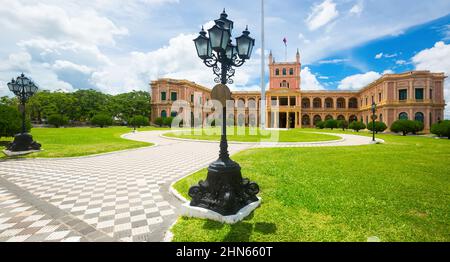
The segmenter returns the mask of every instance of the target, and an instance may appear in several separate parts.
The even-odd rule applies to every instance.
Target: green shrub
[[[167,117],[163,119],[163,124],[166,126],[171,126],[172,124],[172,122],[174,118],[172,117]]]
[[[325,128],[330,128],[332,130],[335,128],[337,128],[337,121],[332,119],[328,119],[330,120],[326,120],[325,123]]]
[[[342,129],[344,131],[348,128],[349,124],[347,120],[337,120],[337,127]]]
[[[431,133],[435,134],[440,137],[448,137],[446,138],[450,139],[450,120],[442,120],[444,121],[439,121],[439,122],[432,125],[431,129]]]
[[[49,124],[54,126],[57,128],[67,125],[69,121],[67,117],[59,114],[53,114],[48,117],[48,122]]]
[[[159,117],[155,119],[154,123],[160,127],[162,127],[164,123],[164,122],[163,118]]]
[[[149,121],[147,117],[139,115],[135,116],[134,116],[129,120],[128,125],[132,127],[138,127],[140,128],[142,126],[149,126]]]
[[[105,113],[100,113],[91,118],[91,124],[101,127],[101,128],[112,125],[113,121],[111,116]]]
[[[412,132],[413,134],[417,134],[418,132],[423,131],[424,127],[424,124],[422,122],[418,121],[413,121],[414,123],[413,131]]]
[[[393,122],[390,129],[393,132],[397,133],[401,132],[405,137],[408,133],[416,132],[415,131],[417,128],[415,121],[409,120],[398,120],[394,122]]]
[[[357,132],[366,128],[366,126],[363,122],[357,121],[353,121],[349,126],[349,128],[356,131]]]
[[[375,121],[375,132],[377,133],[379,132],[383,132],[387,129],[387,125],[383,122]],[[373,131],[372,126],[373,125],[371,121],[369,124],[368,122],[367,128],[368,130]]]
[[[318,121],[319,122],[316,122],[315,126],[317,127],[315,128],[324,129],[325,127],[325,122],[323,121]]]
[[[12,137],[16,134],[22,132],[22,116],[19,111],[15,108],[10,106],[0,104],[0,137]],[[28,118],[26,121],[26,130],[28,133],[31,129],[31,124]]]

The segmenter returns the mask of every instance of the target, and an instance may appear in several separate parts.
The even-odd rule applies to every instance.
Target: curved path
[[[148,131],[128,134],[123,137],[128,139],[156,143],[155,146],[88,157],[53,159],[31,159],[0,161],[0,241],[162,241],[167,230],[176,220],[180,201],[169,193],[169,187],[172,182],[205,167],[218,157],[218,143],[199,141],[189,141],[165,138],[161,136],[165,131]],[[245,149],[259,147],[340,146],[362,145],[371,144],[371,138],[362,136],[337,134],[341,140],[331,142],[263,144],[245,143],[230,143],[229,150],[231,155]]]

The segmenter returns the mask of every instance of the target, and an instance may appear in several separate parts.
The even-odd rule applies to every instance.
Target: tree
[[[387,128],[386,124],[384,122],[376,121],[375,122],[375,131],[378,135],[378,132],[384,132]],[[372,125],[374,124],[371,121],[369,124],[368,122],[367,128],[368,130],[373,131]]]
[[[106,126],[111,126],[113,121],[111,116],[105,113],[99,113],[92,117],[91,122],[92,125],[98,126],[102,128]]]
[[[338,120],[337,122],[337,126],[338,128],[342,128],[343,131],[348,128],[349,124],[347,120]]]
[[[407,134],[415,131],[417,127],[415,121],[409,120],[396,120],[398,121],[393,122],[390,129],[393,132],[397,133],[402,132],[403,136],[406,136]]]
[[[150,93],[143,91],[133,91],[131,92],[117,95],[111,98],[108,104],[108,111],[115,117],[122,119],[122,120],[129,119],[136,115],[149,116],[151,111],[150,100]]]
[[[59,114],[53,114],[48,117],[48,122],[49,124],[54,126],[57,128],[67,125],[68,123],[69,122],[67,117]]]
[[[155,122],[155,124],[161,127],[163,126],[164,122],[163,118],[159,117],[157,118],[156,118],[154,122]]]
[[[140,128],[142,126],[149,126],[149,122],[148,118],[145,117],[140,115],[138,115],[133,117],[128,121],[129,126],[135,127],[139,127]]]
[[[316,122],[315,126],[317,127],[315,128],[324,129],[325,127],[325,122],[323,121],[318,121],[319,122]]]
[[[22,117],[20,112],[15,108],[10,106],[4,105],[0,105],[0,137],[12,137],[16,134],[22,132]],[[28,133],[31,129],[31,124],[29,120],[30,119],[27,119],[26,124],[26,130]]]
[[[424,124],[420,121],[413,121],[414,123],[413,129],[412,133],[415,134],[416,134],[421,131],[423,131],[424,127]]]
[[[330,128],[332,131],[333,129],[338,127],[337,122],[336,120],[330,119],[328,120],[326,120],[325,123],[325,128]]]
[[[357,132],[366,128],[366,126],[363,122],[357,121],[353,121],[349,126],[349,128],[356,131]]]
[[[435,134],[440,137],[448,137],[446,138],[450,139],[450,120],[442,120],[444,121],[439,121],[439,122],[432,125],[431,129],[431,133]]]
[[[164,118],[164,122],[163,120],[165,126],[170,126],[172,125],[173,117],[168,117]]]

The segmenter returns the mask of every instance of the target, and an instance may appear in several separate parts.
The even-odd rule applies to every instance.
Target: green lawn
[[[25,156],[26,157],[44,157],[48,158],[61,157],[69,157],[90,155],[128,149],[149,146],[153,144],[122,139],[120,136],[131,131],[131,128],[123,127],[110,127],[108,128],[33,128],[31,132],[35,140],[42,144],[43,151]],[[13,138],[2,138],[0,141],[0,150],[3,150],[5,143]],[[156,129],[151,127],[138,129],[142,131]],[[2,159],[8,158],[1,152],[0,158]]]
[[[220,223],[198,219],[180,218],[172,230],[174,234],[174,241],[365,241],[368,237],[377,236],[383,241],[450,241],[450,140],[421,137],[406,137],[391,135],[378,135],[387,143],[374,145],[350,147],[296,148],[270,149],[253,149],[241,152],[232,158],[242,165],[243,175],[258,183],[261,189],[260,195],[263,199],[262,206],[255,211],[251,217],[234,225],[225,225]],[[178,182],[174,187],[185,196],[189,186],[206,177],[206,169]]]
[[[292,142],[313,142],[326,141],[339,140],[340,137],[324,134],[314,134],[310,132],[304,132],[300,129],[295,129],[276,131],[273,130],[261,131],[255,128],[254,133],[248,128],[243,129],[243,134],[239,133],[238,129],[228,128],[227,133],[227,137],[228,141],[241,142]],[[220,128],[210,128],[208,129],[187,129],[182,132],[168,133],[164,136],[171,137],[189,139],[205,140],[220,141]]]

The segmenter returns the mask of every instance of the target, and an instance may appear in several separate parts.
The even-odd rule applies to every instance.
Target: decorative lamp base
[[[259,193],[259,186],[255,183],[242,178],[240,165],[228,158],[223,159],[219,158],[218,160],[212,163],[209,167],[206,181],[200,181],[198,185],[192,186],[189,190],[189,195],[192,199],[189,206],[202,208],[210,210],[224,216],[236,215],[243,208],[255,202],[260,201],[256,195]]]
[[[16,135],[13,142],[8,145],[7,150],[12,152],[33,151],[39,151],[41,148],[41,144],[40,144],[35,141],[33,141],[33,138],[31,134],[27,133],[21,133]]]
[[[257,202],[253,202],[239,210],[236,214],[232,215],[224,216],[218,213],[208,209],[192,206],[188,203],[183,204],[181,208],[181,214],[182,216],[198,218],[207,219],[223,223],[234,224],[245,219],[248,216],[257,208],[261,205],[261,200],[259,197]]]

